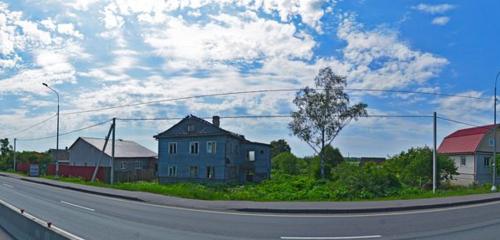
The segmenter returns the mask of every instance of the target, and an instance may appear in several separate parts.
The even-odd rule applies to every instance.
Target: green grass
[[[238,185],[210,184],[186,183],[159,184],[156,182],[146,182],[120,183],[112,185],[99,182],[88,182],[78,178],[68,178],[64,177],[56,178],[47,175],[45,178],[67,182],[93,186],[110,188],[133,191],[139,191],[193,199],[212,200],[239,200],[262,201],[355,201],[378,200],[390,200],[415,199],[457,196],[490,193],[489,186],[462,187],[456,186],[445,186],[440,189],[434,195],[432,191],[405,187],[388,196],[373,198],[338,198],[329,187],[329,183],[322,183],[306,177],[295,177],[285,180],[279,177],[275,180],[266,181],[260,184]]]

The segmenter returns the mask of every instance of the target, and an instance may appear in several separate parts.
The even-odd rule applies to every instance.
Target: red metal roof
[[[494,125],[487,125],[483,126],[458,130],[444,138],[444,139],[438,149],[439,153],[449,154],[458,153],[474,153],[481,141],[488,132],[492,129]]]

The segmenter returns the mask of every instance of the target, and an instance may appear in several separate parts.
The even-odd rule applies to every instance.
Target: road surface
[[[0,227],[0,239],[3,240],[13,240],[13,239],[4,229]]]
[[[76,235],[86,239],[261,239],[405,239],[496,239],[500,234],[500,202],[482,204],[443,209],[371,214],[306,215],[253,214],[249,213],[204,211],[162,206],[105,197],[28,182],[12,178],[0,176],[0,198],[19,208],[23,208],[30,213]]]

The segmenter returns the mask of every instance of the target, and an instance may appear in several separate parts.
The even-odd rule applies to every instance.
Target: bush
[[[279,172],[291,175],[296,175],[301,173],[305,171],[307,165],[306,162],[302,159],[297,158],[296,156],[289,152],[282,152],[272,159],[272,169],[273,169]]]
[[[357,166],[346,163],[341,163],[336,169],[332,177],[333,182],[330,184],[335,197],[335,199],[366,199],[390,196],[401,189],[401,184],[395,175],[385,169],[382,165],[378,165],[373,163],[369,163],[362,166]]]
[[[398,177],[402,183],[411,186],[423,188],[432,184],[432,150],[426,146],[422,148],[411,148],[406,152],[402,152],[398,155],[392,157],[384,163],[387,169]],[[457,174],[456,168],[453,161],[446,156],[438,154],[437,173],[440,177],[437,181],[442,181],[451,179],[453,175]]]

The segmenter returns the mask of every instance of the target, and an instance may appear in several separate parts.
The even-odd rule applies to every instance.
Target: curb
[[[478,204],[500,201],[500,197],[496,197],[494,198],[482,199],[465,201],[457,202],[422,205],[406,206],[396,207],[374,208],[345,209],[274,209],[252,208],[244,208],[230,209],[234,211],[253,213],[262,213],[291,214],[343,214],[366,213],[373,213],[394,212],[398,212],[416,210],[436,209]]]
[[[121,195],[108,193],[101,192],[84,189],[75,187],[67,186],[60,185],[47,182],[38,181],[29,179],[22,177],[18,179],[25,181],[40,184],[46,185],[54,187],[76,191],[92,194],[121,199],[129,200],[139,202],[145,202],[144,200],[139,198]]]
[[[500,201],[500,197],[492,197],[492,198],[469,200],[464,201],[443,203],[419,205],[407,206],[399,206],[376,208],[371,208],[329,209],[298,209],[264,208],[228,208],[225,210],[250,213],[263,213],[286,214],[340,214],[371,213],[394,212],[398,212],[416,210],[436,209],[478,204]],[[19,177],[18,179],[29,182],[46,185],[54,187],[76,191],[109,197],[134,201],[139,202],[148,202],[154,204],[169,206],[197,209],[200,209],[192,206],[183,206],[155,203],[144,200],[140,198],[127,196],[84,189],[76,187],[67,186],[29,179],[24,177]],[[0,173],[0,176],[11,177],[13,176],[5,175]],[[215,210],[212,208],[202,208],[206,210]]]

